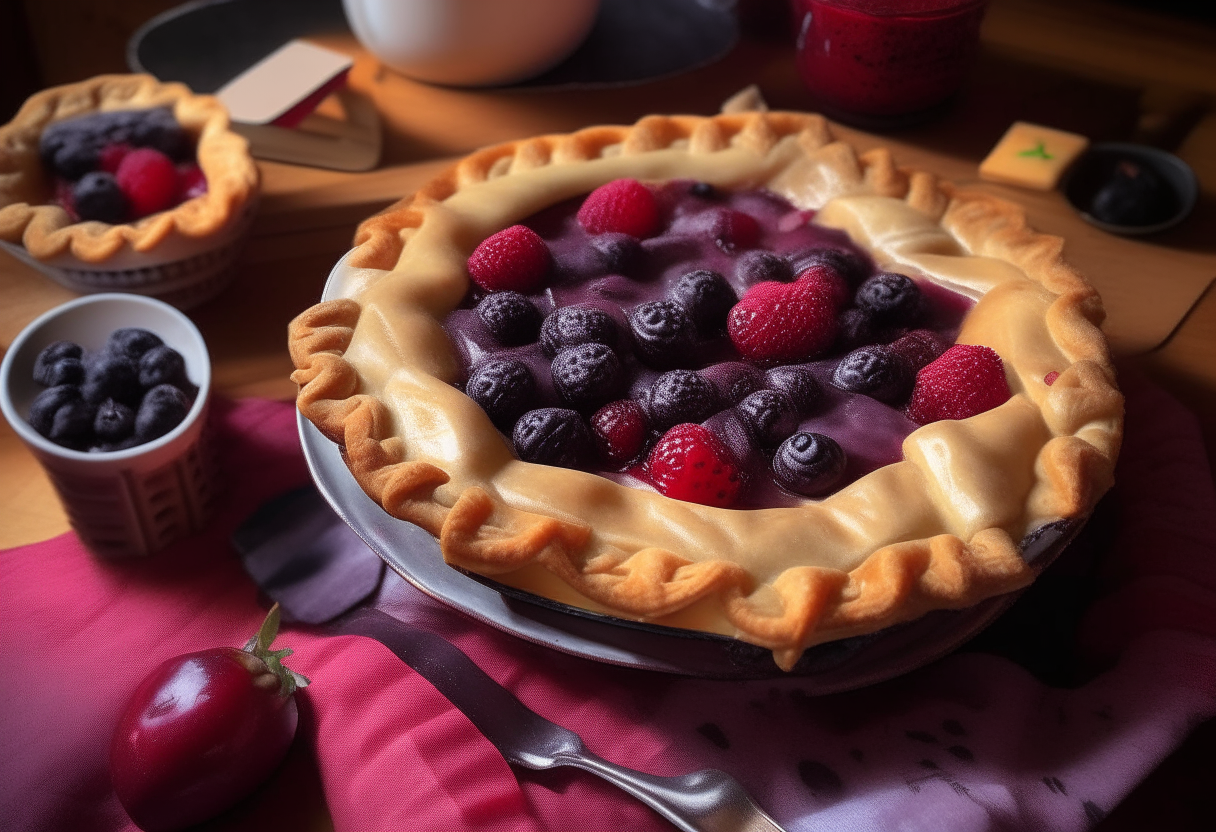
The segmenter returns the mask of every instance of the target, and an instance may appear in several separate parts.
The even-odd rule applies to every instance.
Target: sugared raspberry
[[[830,437],[808,431],[794,434],[783,442],[774,457],[772,466],[774,475],[778,483],[791,492],[804,496],[813,497],[820,496],[830,491],[840,478],[846,466],[847,458],[840,445]]]
[[[641,403],[649,418],[651,426],[657,430],[663,430],[681,422],[702,422],[720,409],[717,391],[713,384],[697,373],[689,370],[672,370],[659,376],[643,394]]]
[[[956,344],[919,372],[907,411],[909,417],[922,425],[944,419],[965,419],[998,406],[1011,397],[1001,358],[995,351],[985,346]]]
[[[467,267],[472,280],[484,289],[491,292],[509,290],[525,293],[530,293],[540,288],[551,266],[552,258],[547,245],[532,229],[522,225],[514,225],[492,235],[479,244],[467,261]]]
[[[615,466],[625,466],[638,458],[644,448],[649,428],[645,414],[640,404],[631,400],[623,399],[606,404],[591,417],[591,426],[601,457]]]
[[[648,468],[651,479],[659,492],[671,498],[722,508],[731,506],[736,500],[741,484],[739,471],[726,446],[710,431],[702,425],[686,423],[674,426],[659,439],[648,457]]]
[[[764,282],[750,288],[728,316],[727,330],[732,342],[743,358],[754,361],[803,361],[818,356],[830,347],[836,335],[835,303],[829,294],[815,290],[814,284],[797,282],[791,284]]]
[[[830,266],[822,264],[816,264],[799,273],[795,279],[799,282],[804,282],[809,286],[813,286],[815,292],[827,295],[832,301],[836,309],[841,309],[849,303],[851,293],[848,284],[838,271]]]
[[[115,174],[117,182],[130,207],[130,214],[136,219],[173,207],[177,198],[178,184],[176,167],[170,158],[156,149],[145,147],[131,151],[123,157]]]
[[[577,214],[578,223],[590,234],[600,234],[610,232],[624,233],[640,238],[648,237],[657,230],[659,223],[658,207],[654,195],[645,185],[634,179],[618,179],[597,188],[587,196]]]

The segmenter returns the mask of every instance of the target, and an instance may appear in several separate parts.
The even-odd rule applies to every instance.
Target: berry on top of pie
[[[1031,231],[1017,205],[956,190],[927,173],[899,170],[886,150],[857,155],[817,115],[758,113],[711,117],[649,117],[630,127],[602,127],[515,142],[474,153],[400,205],[362,224],[349,257],[350,279],[291,323],[289,338],[302,413],[342,448],[355,479],[387,512],[435,533],[448,562],[508,585],[618,617],[730,635],[771,649],[780,667],[791,668],[805,648],[1010,592],[1033,580],[1019,543],[1049,523],[1083,518],[1109,484],[1122,430],[1122,402],[1100,330],[1101,305],[1094,291],[1059,258],[1060,241]]]

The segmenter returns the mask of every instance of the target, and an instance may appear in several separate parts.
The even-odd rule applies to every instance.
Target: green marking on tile
[[[1033,148],[1021,151],[1017,154],[1019,157],[1038,158],[1049,160],[1053,158],[1052,154],[1046,153],[1045,144],[1041,139]]]

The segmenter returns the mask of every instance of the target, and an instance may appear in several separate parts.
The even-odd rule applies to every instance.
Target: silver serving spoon
[[[469,718],[511,764],[538,771],[567,765],[595,774],[638,798],[685,832],[782,832],[782,828],[752,800],[740,783],[724,771],[708,769],[677,777],[655,776],[617,765],[589,752],[577,734],[534,713],[477,666],[467,655],[442,637],[409,625],[375,609],[359,609],[325,626],[333,634],[368,636],[380,642],[427,680]]]

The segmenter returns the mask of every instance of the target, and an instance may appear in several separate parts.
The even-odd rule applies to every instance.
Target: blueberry
[[[156,334],[146,329],[137,327],[119,328],[110,334],[106,342],[104,349],[119,355],[124,355],[134,359],[138,359],[151,349],[163,344],[163,340]]]
[[[95,170],[84,174],[72,189],[72,198],[77,213],[82,220],[119,224],[125,222],[129,212],[127,199],[120,188],[114,175],[108,172]]]
[[[761,447],[775,447],[797,430],[799,421],[797,409],[789,396],[776,390],[767,389],[753,392],[735,407],[749,433]]]
[[[562,408],[544,408],[529,411],[522,415],[515,425],[511,436],[517,455],[522,461],[568,468],[575,468],[592,458],[593,442],[591,432],[576,411]]]
[[[42,350],[36,358],[33,367],[32,377],[34,381],[46,387],[51,387],[66,383],[79,384],[83,379],[83,366],[80,362],[84,352],[81,346],[72,342],[60,340],[50,344]],[[57,368],[64,361],[70,361],[81,366],[80,378],[55,381],[65,371]],[[69,370],[68,374],[74,374],[75,370]]]
[[[668,300],[657,300],[637,305],[629,314],[629,324],[639,358],[647,365],[658,368],[678,366],[688,360],[696,339],[696,328],[691,318],[677,302]]]
[[[604,344],[589,343],[561,349],[554,358],[552,365],[552,376],[555,389],[565,402],[576,408],[584,409],[593,408],[614,398],[619,391],[623,377],[622,365],[614,351]]]
[[[538,335],[542,319],[541,311],[523,294],[513,291],[503,291],[489,294],[477,304],[476,311],[480,319],[498,342],[505,346],[518,346],[534,342]]]
[[[525,363],[516,359],[492,358],[477,366],[471,374],[466,386],[466,394],[484,410],[494,424],[505,430],[510,429],[518,417],[535,402],[537,394],[535,379]]]
[[[82,400],[80,389],[74,385],[59,385],[44,390],[37,395],[31,404],[27,419],[28,423],[36,432],[45,437],[50,437],[56,413],[65,406]]]
[[[874,316],[869,310],[859,307],[851,307],[841,312],[837,319],[837,336],[833,349],[837,352],[847,352],[874,343],[876,339],[877,327],[875,323]]]
[[[700,371],[700,374],[714,385],[720,401],[724,407],[733,406],[750,394],[765,387],[764,374],[756,366],[743,362],[725,362],[712,365]]]
[[[700,199],[713,199],[718,195],[715,187],[710,183],[703,181],[695,181],[689,187],[689,194]]]
[[[92,436],[95,408],[82,399],[70,399],[55,411],[50,430],[47,436],[50,440],[62,446],[82,451],[87,445]]]
[[[171,384],[189,394],[188,388],[192,386],[187,377],[184,358],[173,348],[163,344],[152,348],[145,352],[139,360],[139,382],[142,388],[148,389],[163,384]]]
[[[1168,185],[1150,168],[1125,159],[1116,164],[1110,177],[1094,195],[1089,211],[1091,215],[1102,222],[1125,226],[1150,225],[1167,219],[1176,209],[1176,200]]]
[[[558,308],[544,319],[540,331],[540,344],[543,351],[547,356],[552,357],[563,347],[574,346],[585,343],[600,343],[613,347],[618,341],[618,329],[616,321],[606,312],[596,307],[568,306]]]
[[[856,305],[870,312],[878,324],[912,324],[919,318],[924,304],[923,295],[916,283],[906,276],[895,273],[880,273],[865,280],[857,290],[854,298]]]
[[[133,407],[138,405],[143,389],[139,382],[139,364],[133,358],[103,350],[89,356],[85,362],[85,379],[81,388],[84,399],[94,405],[98,405],[107,398],[111,398]]]
[[[688,422],[700,423],[721,409],[717,392],[713,384],[697,373],[687,370],[673,370],[660,375],[644,393],[640,401],[654,430],[663,431],[677,424]]]
[[[825,397],[821,385],[809,367],[798,365],[786,365],[771,368],[765,374],[765,382],[770,389],[783,393],[789,398],[797,413],[806,414],[818,409]]]
[[[833,372],[832,384],[847,391],[866,395],[890,405],[900,405],[910,393],[912,381],[902,361],[889,350],[879,344],[857,349],[843,357]]]
[[[134,426],[134,438],[141,444],[154,440],[170,432],[183,421],[191,406],[186,394],[173,385],[163,384],[152,388],[144,396],[135,413]]]
[[[781,444],[773,459],[773,472],[778,483],[790,491],[808,497],[820,496],[831,490],[843,474],[847,460],[845,453],[836,441],[825,435],[808,432],[800,432],[792,435]]]
[[[793,274],[797,275],[814,265],[827,265],[834,269],[851,286],[858,286],[871,272],[871,266],[863,256],[857,253],[833,248],[816,247],[799,251],[789,256],[789,260]]]
[[[628,274],[632,268],[640,262],[642,255],[642,246],[638,239],[628,234],[613,232],[608,232],[591,237],[590,245],[603,272],[618,274]]]
[[[721,273],[706,269],[700,269],[682,275],[672,290],[672,299],[681,305],[688,314],[701,337],[708,338],[721,334],[725,331],[727,315],[739,299]]]
[[[735,268],[735,278],[746,288],[758,283],[771,281],[788,282],[794,278],[794,272],[789,260],[770,251],[753,250],[747,252],[738,258]]]
[[[98,408],[93,421],[92,429],[100,444],[119,443],[133,435],[135,423],[135,412],[132,408],[108,398]]]

